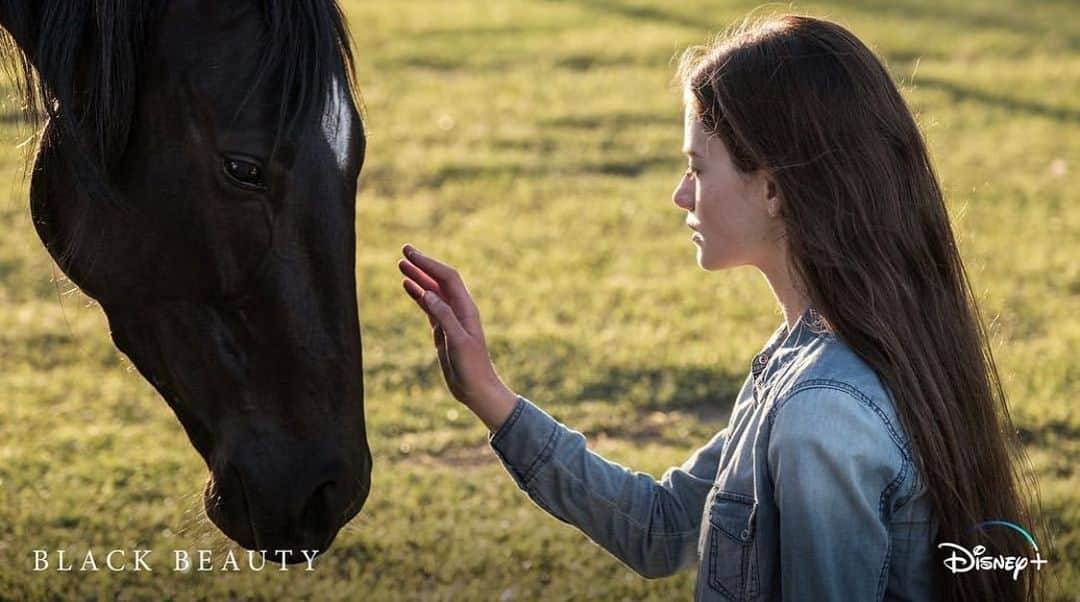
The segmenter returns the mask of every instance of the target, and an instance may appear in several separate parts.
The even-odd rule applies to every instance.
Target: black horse
[[[303,561],[300,550],[327,550],[340,528],[363,507],[370,488],[371,457],[366,438],[355,273],[354,198],[366,140],[357,109],[349,35],[334,0],[0,0],[0,24],[7,33],[3,53],[41,133],[29,189],[33,223],[49,252],[72,281],[99,302],[109,320],[112,339],[170,405],[211,472],[204,496],[208,516],[225,534],[247,549],[292,550],[291,561]]]

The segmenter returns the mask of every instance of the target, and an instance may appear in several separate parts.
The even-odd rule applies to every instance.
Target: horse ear
[[[0,25],[10,36],[26,56],[32,58],[35,50],[37,34],[39,27],[39,17],[38,0],[0,0]]]

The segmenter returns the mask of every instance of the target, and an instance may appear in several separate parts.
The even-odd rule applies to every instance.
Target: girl
[[[586,448],[585,439],[503,384],[489,358],[477,309],[457,271],[406,244],[401,264],[405,289],[430,318],[440,365],[451,392],[490,428],[492,446],[520,487],[544,510],[577,527],[641,575],[663,577],[700,562],[695,590],[697,599],[872,600],[890,599],[1017,600],[1040,594],[1037,570],[949,573],[938,543],[986,547],[985,555],[1030,556],[1029,544],[1008,529],[974,528],[991,519],[1031,526],[1032,516],[1013,454],[1023,458],[924,142],[901,95],[878,59],[851,33],[834,23],[801,16],[781,16],[746,25],[712,45],[685,53],[679,71],[685,94],[684,150],[690,165],[672,194],[675,206],[685,211],[700,266],[709,271],[750,264],[764,274],[786,318],[752,360],[727,427],[660,482],[607,461]]]

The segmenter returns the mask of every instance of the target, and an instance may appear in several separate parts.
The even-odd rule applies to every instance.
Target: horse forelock
[[[63,152],[78,185],[90,198],[118,203],[109,186],[109,175],[126,150],[134,115],[139,73],[152,28],[166,0],[18,0],[4,3],[1,9],[10,13],[7,20],[29,30],[29,37],[6,31],[0,44],[0,58],[18,86],[27,116],[40,136],[40,146],[52,145]],[[333,92],[331,85],[343,74],[352,100],[358,104],[350,36],[343,16],[335,0],[255,0],[265,22],[264,47],[251,90],[266,77],[278,74],[284,95],[277,116],[274,147],[297,130],[297,126],[314,114],[321,114]],[[235,109],[238,114],[249,99],[245,98]],[[26,39],[36,40],[28,49]]]

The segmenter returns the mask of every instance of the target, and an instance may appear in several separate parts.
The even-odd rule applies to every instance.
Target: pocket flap
[[[748,500],[743,496],[739,496],[722,492],[717,492],[710,509],[709,518],[710,523],[726,535],[736,541],[745,543],[752,539],[754,530],[754,518],[757,506],[756,502]]]

